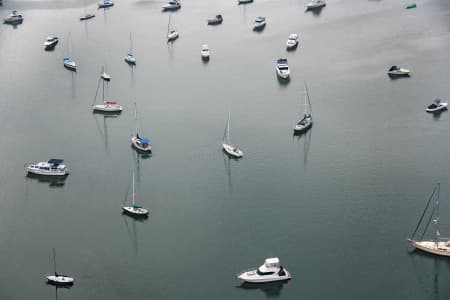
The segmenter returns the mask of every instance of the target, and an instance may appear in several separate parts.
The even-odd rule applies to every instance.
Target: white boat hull
[[[118,105],[100,104],[98,105],[94,105],[93,108],[94,111],[109,112],[121,112],[122,110],[122,106]]]
[[[75,62],[71,61],[73,62],[64,63],[64,67],[70,70],[75,71],[76,71],[77,66]]]
[[[443,256],[449,256],[450,258],[450,241],[441,241],[437,243],[433,241],[420,241],[408,240],[416,249],[433,254]]]
[[[401,70],[388,71],[388,75],[395,76],[409,76],[410,74],[410,70],[406,69],[399,69]]]
[[[148,216],[149,212],[148,210],[144,208],[140,208],[131,206],[126,206],[122,207],[124,213],[134,216],[139,217],[144,217]]]
[[[433,112],[438,112],[444,110],[446,110],[448,105],[449,104],[445,102],[441,102],[436,108],[426,108],[426,112],[435,113]]]
[[[286,71],[285,69],[284,71],[277,68],[276,67],[276,72],[279,78],[284,79],[288,79],[290,76],[290,71],[288,70]]]
[[[266,25],[266,22],[262,22],[262,23],[255,24],[253,28],[254,31],[255,29],[255,31],[263,29]]]
[[[65,285],[73,285],[74,283],[74,278],[62,275],[48,275],[50,276],[46,276],[46,278],[49,284],[56,285],[64,286]]]
[[[127,63],[132,65],[136,64],[136,59],[133,57],[127,56],[124,58],[125,62],[127,62]]]
[[[27,172],[31,174],[43,176],[59,176],[59,177],[68,175],[69,174],[67,170],[55,171],[47,171],[36,168],[33,168],[29,166],[27,168]]]
[[[300,124],[295,125],[294,130],[295,133],[301,133],[306,131],[312,127],[313,123],[314,122],[310,121],[305,124],[304,125]]]
[[[257,274],[257,270],[256,269],[254,270],[246,271],[239,274],[237,278],[244,282],[256,284],[259,283],[266,283],[290,280],[292,277],[290,273],[285,269],[284,270],[285,275],[278,275],[278,273],[276,273],[268,275],[261,275]]]
[[[178,32],[173,32],[175,33],[168,34],[167,39],[169,41],[173,41],[179,37],[179,36]]]
[[[243,157],[243,152],[239,149],[236,147],[232,145],[224,143],[222,143],[223,150],[228,154],[231,156],[236,157],[234,158],[239,158]]]

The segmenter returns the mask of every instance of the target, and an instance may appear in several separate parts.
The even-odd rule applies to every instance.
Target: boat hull
[[[229,144],[223,143],[222,146],[223,149],[225,153],[226,153],[230,156],[234,157],[235,158],[241,158],[243,157],[243,153],[241,150],[234,146]]]
[[[80,21],[87,20],[91,19],[95,17],[95,14],[92,14],[88,15],[80,17]]]
[[[264,29],[266,25],[266,22],[265,22],[263,23],[262,23],[254,25],[253,30],[256,31],[260,31]]]
[[[98,104],[100,105],[95,105],[93,106],[93,110],[99,112],[121,112],[122,110],[122,106],[118,105],[112,105],[102,104]]]
[[[44,43],[45,50],[53,50],[55,48],[58,43],[58,41],[50,43]]]
[[[450,241],[441,241],[436,244],[436,242],[432,241],[422,241],[408,240],[416,249],[433,254],[441,256],[445,256],[450,257]]]
[[[111,3],[107,4],[98,4],[98,8],[100,9],[102,8],[106,8],[114,6],[114,3]]]
[[[151,153],[152,151],[152,147],[149,143],[147,147],[142,146],[141,144],[137,142],[138,138],[137,140],[136,136],[132,136],[131,141],[132,145],[136,150],[147,153]]]
[[[123,213],[133,217],[141,218],[145,218],[148,217],[149,212],[147,209],[141,208],[135,208],[131,206],[123,206],[122,209]]]
[[[243,272],[242,273],[238,275],[238,279],[245,283],[254,284],[262,284],[276,282],[281,282],[290,280],[292,277],[290,273],[285,269],[284,268],[285,275],[282,276],[277,274],[274,274],[262,276],[258,275],[255,268],[255,270],[254,270]]]
[[[64,63],[64,67],[69,70],[72,71],[76,71],[77,67],[78,66],[74,63]]]
[[[167,40],[169,41],[173,41],[176,40],[179,36],[179,34],[177,33],[172,33],[174,34],[170,34],[167,36]]]
[[[311,128],[313,123],[311,122],[309,122],[309,123],[303,126],[301,125],[296,125],[294,128],[294,133],[301,133],[305,132]]]
[[[448,103],[441,103],[438,107],[434,108],[426,108],[426,112],[433,113],[441,112],[442,111],[447,110]]]
[[[285,80],[289,79],[290,75],[290,71],[284,72],[280,70],[277,68],[276,67],[276,72],[278,77]]]
[[[74,283],[74,278],[66,276],[60,275],[48,275],[50,276],[46,276],[47,282],[49,284],[57,286],[72,286]]]

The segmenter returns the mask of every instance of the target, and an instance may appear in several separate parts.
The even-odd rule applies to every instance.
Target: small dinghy
[[[62,159],[51,159],[46,162],[39,162],[35,164],[30,164],[26,166],[27,172],[30,174],[45,176],[66,176],[69,174],[66,165],[62,164],[64,160]]]
[[[148,138],[144,138],[140,136],[139,135],[138,119],[137,114],[137,106],[135,102],[135,112],[136,130],[136,134],[131,136],[131,142],[133,147],[137,150],[143,152],[152,152],[152,147],[151,140]]]
[[[103,0],[103,1],[98,3],[98,7],[99,9],[102,8],[106,8],[114,6],[114,3],[112,1],[108,0]]]
[[[266,18],[261,16],[260,16],[255,19],[255,20],[253,28],[254,31],[260,31],[264,29],[266,25]]]
[[[238,275],[238,279],[239,279],[246,283],[267,283],[279,281],[285,281],[291,279],[291,274],[284,267],[280,265],[279,257],[275,257],[273,258],[267,258],[264,263],[258,268],[247,271],[243,271]]]
[[[20,24],[23,22],[23,16],[19,14],[18,15],[16,10],[13,10],[9,16],[3,19],[5,24],[15,25]]]
[[[123,213],[136,218],[144,218],[148,217],[149,211],[146,209],[142,207],[135,204],[135,191],[134,176],[134,172],[132,175],[132,201],[131,206],[125,206],[127,205],[122,206],[122,209]],[[127,192],[127,196],[128,198],[128,194]],[[126,201],[127,197],[125,200]]]
[[[434,113],[439,112],[445,110],[447,110],[448,103],[446,102],[442,102],[442,100],[440,99],[435,99],[433,103],[427,106],[426,111],[427,112]]]
[[[391,76],[409,76],[410,74],[410,70],[399,67],[395,65],[390,67],[387,73]]]
[[[305,6],[307,11],[308,10],[312,10],[320,8],[326,6],[326,4],[325,0],[310,0]]]
[[[163,5],[162,6],[162,10],[165,11],[172,11],[177,10],[181,8],[181,4],[177,1],[175,0],[171,0],[167,3]]]
[[[203,44],[205,45],[202,45],[201,52],[201,56],[203,60],[209,60],[210,56],[210,52],[209,48],[207,44]]]
[[[305,94],[304,113],[303,118],[302,118],[295,124],[294,129],[294,133],[296,134],[300,134],[305,132],[312,127],[313,123],[312,118],[312,110],[308,92],[307,88],[305,83]],[[309,110],[308,112],[308,108],[309,106]]]
[[[229,155],[236,158],[240,158],[243,156],[243,152],[231,143],[230,132],[230,112],[229,114],[227,124],[224,133],[222,144],[223,150]]]
[[[298,34],[290,34],[287,40],[286,45],[287,50],[292,50],[296,48],[298,48],[297,47],[299,43],[299,38]]]
[[[56,286],[72,286],[74,283],[74,278],[66,275],[58,274],[56,270],[56,256],[55,249],[53,249],[54,270],[54,275],[46,275],[47,283]]]
[[[80,17],[80,21],[87,20],[91,19],[95,17],[95,14],[88,13]]]
[[[49,35],[44,43],[45,50],[53,50],[58,43],[59,41],[58,37],[57,37],[53,35]]]
[[[282,79],[288,79],[290,75],[290,72],[287,59],[285,58],[281,58],[277,60],[276,69],[277,75]]]
[[[210,25],[218,25],[222,23],[223,22],[223,18],[221,14],[217,15],[213,18],[207,20],[207,24]]]

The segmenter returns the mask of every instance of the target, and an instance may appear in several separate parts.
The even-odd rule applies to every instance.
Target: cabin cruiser
[[[261,30],[265,27],[266,23],[266,21],[265,17],[262,17],[260,16],[256,18],[255,21],[253,29],[254,30],[256,31]]]
[[[179,33],[175,30],[170,30],[167,35],[167,40],[169,41],[173,41],[179,37]]]
[[[45,50],[50,50],[54,49],[56,45],[57,45],[59,41],[58,37],[54,36],[55,35],[49,35],[44,43]]]
[[[74,284],[74,278],[56,273],[53,275],[46,276],[46,277],[48,284],[54,285],[57,286],[70,286]]]
[[[77,65],[73,60],[67,57],[63,59],[64,67],[65,67],[70,70],[72,71],[76,71]]]
[[[23,18],[22,15],[19,14],[18,15],[16,10],[13,10],[9,16],[4,18],[4,23],[7,24],[11,24],[13,25],[20,24],[23,22]]]
[[[31,174],[47,176],[65,176],[69,174],[66,165],[62,164],[63,160],[61,159],[51,159],[47,161],[49,162],[40,162],[36,164],[31,164],[27,165],[27,172]]]
[[[112,1],[108,0],[103,0],[103,1],[98,3],[98,8],[107,8],[112,6],[115,4]]]
[[[104,101],[103,104],[101,104],[93,105],[93,109],[94,111],[105,112],[121,112],[122,110],[123,109],[121,105],[120,105],[115,101]]]
[[[288,51],[289,50],[293,49],[297,47],[299,43],[299,38],[298,34],[290,34],[286,43],[286,47]]]
[[[131,137],[132,146],[136,148],[138,150],[145,152],[150,152],[152,151],[151,140],[148,138],[142,138],[137,134]]]
[[[95,17],[95,14],[88,13],[86,14],[85,15],[80,17],[80,21],[87,20],[88,20]]]
[[[326,4],[325,0],[310,0],[305,6],[307,10],[311,9],[315,9],[320,8],[326,6]]]
[[[207,44],[203,44],[205,45],[202,45],[201,51],[201,55],[202,59],[207,60],[210,58],[210,53],[209,48]]]
[[[435,99],[433,103],[427,106],[426,111],[432,113],[441,111],[447,109],[448,103],[446,102],[442,102],[442,100],[440,99]]]
[[[290,72],[288,64],[287,59],[283,58],[281,58],[277,60],[276,71],[278,76],[283,79],[288,79],[290,75]]]
[[[285,268],[280,265],[279,258],[275,257],[273,258],[267,258],[263,264],[259,268],[241,272],[238,276],[238,280],[239,279],[246,283],[266,283],[278,281],[283,281],[291,279],[291,275]]]
[[[216,15],[214,18],[208,19],[208,25],[217,25],[222,23],[223,22],[223,18],[222,15],[218,14],[220,15]]]
[[[128,53],[125,57],[124,59],[125,61],[126,62],[131,65],[132,65],[136,64],[136,60],[132,54],[130,53]]]
[[[410,70],[399,67],[394,65],[393,67],[392,65],[388,71],[388,75],[395,76],[409,76],[410,74]]]
[[[181,4],[176,0],[170,0],[170,1],[162,6],[163,11],[176,10],[180,9],[181,8]]]

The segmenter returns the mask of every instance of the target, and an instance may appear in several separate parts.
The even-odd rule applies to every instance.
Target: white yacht
[[[392,76],[409,76],[410,74],[410,70],[399,67],[394,65],[390,67],[387,73]]]
[[[201,50],[201,55],[202,59],[207,60],[210,58],[210,52],[209,48],[207,44],[203,44]]]
[[[260,16],[256,18],[253,26],[253,30],[255,31],[259,31],[265,28],[266,24],[266,18],[261,16]]]
[[[310,0],[305,6],[307,10],[311,9],[315,9],[320,8],[326,6],[326,4],[325,0]]]
[[[238,276],[238,280],[239,279],[246,283],[265,283],[290,280],[291,279],[291,275],[285,268],[280,265],[279,257],[275,257],[273,258],[267,258],[263,264],[259,268],[253,269],[246,271],[241,272]]]
[[[181,5],[179,1],[175,0],[171,0],[166,3],[167,4],[162,5],[163,12],[164,11],[170,11],[177,10],[181,8]]]
[[[4,22],[5,24],[9,24],[13,25],[20,24],[23,22],[23,16],[19,14],[18,15],[16,10],[13,10],[9,16],[4,18]]]
[[[298,34],[290,34],[286,43],[286,46],[287,50],[291,50],[296,48],[298,46],[299,42],[299,38]]]
[[[136,130],[136,134],[131,136],[131,142],[133,147],[139,151],[146,152],[152,152],[152,147],[151,140],[148,138],[140,137],[138,131],[139,133],[138,123],[137,110],[137,106],[135,102],[135,112]]]
[[[44,43],[45,50],[49,50],[54,49],[56,45],[57,45],[59,41],[58,37],[57,37],[53,35],[49,35]]]
[[[446,102],[442,102],[442,100],[440,99],[435,99],[433,103],[427,106],[426,111],[427,112],[433,113],[438,112],[445,110],[447,110],[448,103]]]
[[[440,184],[438,183],[428,200],[428,201],[416,227],[412,235],[408,240],[416,249],[433,254],[441,256],[445,256],[450,257],[450,238],[441,236],[440,229],[439,202]],[[423,240],[428,228],[432,223],[435,228],[435,235],[433,239]],[[430,202],[435,198],[435,204],[433,210],[427,214],[429,208]],[[423,228],[423,231],[420,235],[422,236],[418,239],[415,239],[416,234],[420,228]],[[423,224],[424,219],[428,221],[426,224]],[[425,214],[428,217],[424,218]]]
[[[51,159],[46,162],[39,162],[36,164],[29,164],[26,168],[28,173],[37,175],[48,176],[65,176],[69,174],[66,165],[62,164],[63,160],[61,159]]]
[[[98,8],[106,8],[110,7],[114,5],[114,2],[113,2],[109,0],[104,0],[98,3]]]
[[[223,150],[229,155],[236,158],[241,158],[243,155],[243,151],[242,151],[231,143],[230,132],[230,112],[229,114],[227,124],[224,133],[222,144]]]
[[[290,75],[290,72],[287,59],[283,58],[281,58],[277,60],[276,71],[278,76],[283,79],[288,79]]]
[[[142,207],[135,204],[135,197],[134,172],[132,175],[132,201],[131,206],[122,206],[123,213],[127,214],[133,217],[147,217],[149,213],[148,209],[146,209]]]
[[[55,249],[53,249],[54,270],[54,275],[47,275],[46,278],[48,283],[52,285],[59,286],[70,286],[74,284],[74,278],[66,275],[58,274],[56,271],[56,258]]]

